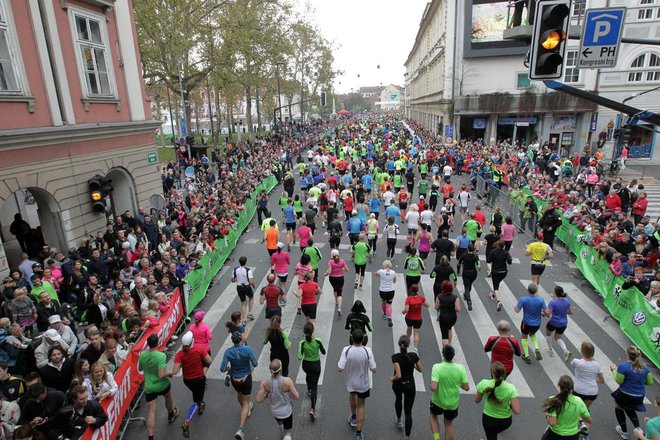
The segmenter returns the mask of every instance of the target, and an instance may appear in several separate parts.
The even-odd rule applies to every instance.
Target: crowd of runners
[[[128,334],[133,340],[159,305],[156,293],[172,293],[162,280],[179,285],[195,262],[228,232],[257,178],[274,174],[282,185],[278,204],[269,203],[267,194],[259,195],[257,213],[264,246],[271,262],[266,286],[259,290],[246,257],[240,257],[231,274],[241,305],[226,325],[232,344],[222,355],[221,370],[227,373],[225,384],[234,388],[241,409],[235,439],[243,440],[254,403],[267,403],[284,440],[293,438],[293,402],[301,396],[289,374],[291,339],[282,324],[283,310],[292,307],[305,318],[303,337],[293,349],[304,370],[311,422],[322,416],[316,409],[322,361],[330,344],[315,334],[320,285],[326,276],[333,289],[335,319],[345,323],[349,344],[342,349],[336,369],[344,376],[349,397],[348,420],[358,440],[364,436],[367,403],[377,368],[369,337],[374,325],[357,293],[364,294],[365,273],[376,276],[383,322],[393,328],[393,314],[403,314],[407,331],[398,338],[398,350],[392,355],[395,428],[410,440],[416,391],[415,373],[430,377],[429,425],[434,439],[454,439],[453,423],[459,415],[460,390],[470,390],[465,366],[456,361],[452,330],[461,314],[473,312],[473,294],[489,298],[496,313],[513,302],[510,312],[521,314],[521,342],[511,335],[511,323],[502,318],[482,344],[491,357],[490,376],[476,382],[475,402],[483,406],[483,433],[490,440],[509,428],[521,410],[516,386],[508,381],[518,355],[528,364],[556,354],[573,368],[574,376],[561,375],[555,394],[545,399],[539,417],[545,416],[548,425],[543,440],[587,438],[591,422],[589,410],[607,373],[620,385],[613,395],[614,428],[621,438],[660,439],[660,418],[640,420],[647,388],[653,380],[637,346],[626,349],[627,361],[616,365],[598,365],[593,343],[583,340],[579,353],[570,352],[562,338],[574,308],[566,291],[556,285],[549,303],[538,292],[545,268],[554,255],[555,234],[563,216],[579,226],[615,271],[630,277],[625,288],[635,286],[653,302],[660,300],[657,230],[645,216],[645,197],[640,184],[607,181],[597,152],[585,151],[575,157],[534,144],[523,146],[500,143],[493,147],[478,141],[446,144],[413,122],[383,115],[338,120],[314,127],[299,127],[294,141],[262,140],[255,149],[236,147],[215,170],[203,160],[195,163],[198,179],[186,181],[180,172],[186,161],[168,167],[163,179],[169,214],[155,213],[155,231],[143,211],[136,220],[127,215],[108,227],[109,238],[98,236],[99,253],[92,242],[79,251],[89,251],[83,285],[94,277],[109,246],[125,271],[113,273],[106,268],[101,281],[110,287],[106,296],[96,292],[96,284],[81,289],[82,299],[69,289],[55,292],[55,299],[103,312],[97,326],[105,332],[103,346],[93,345],[89,366],[95,371],[98,357]],[[140,358],[148,404],[148,437],[153,440],[157,397],[164,396],[170,424],[180,413],[173,403],[169,379],[180,372],[194,399],[180,428],[188,438],[193,417],[205,411],[205,375],[211,363],[210,342],[214,336],[198,310],[170,370],[155,338]],[[524,250],[529,257],[532,284],[518,301],[499,290],[513,261],[510,252],[516,237],[526,229],[536,231]],[[252,372],[259,362],[248,342],[256,301],[263,304],[268,325],[263,342],[270,345],[269,378],[253,384]],[[496,209],[488,215],[474,191],[479,178],[492,190],[508,191],[520,207],[521,217],[513,220]],[[421,364],[426,348],[420,345],[424,308],[434,309],[441,332],[441,359],[428,358],[431,367]],[[83,395],[101,401],[112,389],[109,371],[107,390],[81,372],[82,389],[61,388],[80,415]],[[16,281],[48,299],[50,291],[39,286],[57,277],[51,272],[33,279],[19,269]],[[45,436],[56,421],[44,422],[45,408],[21,419]],[[45,333],[46,362],[60,366],[58,335]],[[398,289],[393,263],[397,253],[402,253],[405,290]],[[551,202],[542,213],[521,188],[530,188],[535,196]],[[19,322],[29,305],[18,296],[11,321]],[[475,292],[472,287],[479,276],[491,279],[491,292]],[[315,244],[322,236],[329,238],[330,260],[324,265],[321,248]],[[42,259],[52,270],[70,262],[60,253],[51,266],[48,254]],[[30,402],[42,402],[43,387],[29,386]],[[433,279],[432,292],[422,291],[421,278],[427,274]],[[86,316],[71,315],[66,325],[89,322]],[[284,292],[290,276],[297,285],[291,298]],[[80,422],[96,428],[103,421],[94,417]],[[392,308],[396,297],[405,297],[403,310]],[[115,318],[109,303],[116,294],[119,307]],[[376,254],[387,256],[381,266],[371,263]],[[44,327],[59,328],[59,314]],[[104,353],[108,363],[116,368],[114,353]],[[98,328],[85,335],[101,341]],[[126,271],[125,289],[116,284]],[[344,280],[353,265],[355,279]],[[347,244],[350,258],[339,250]],[[53,416],[66,406],[64,400]]]
[[[420,334],[423,308],[434,307],[442,334],[442,361],[429,367],[431,396],[429,421],[434,440],[440,438],[440,415],[444,426],[444,438],[453,439],[453,422],[458,415],[461,390],[469,390],[465,367],[453,361],[452,328],[462,312],[474,309],[471,298],[473,282],[483,273],[479,256],[483,251],[492,288],[488,294],[497,312],[505,307],[499,287],[513,262],[509,251],[515,238],[525,226],[539,229],[525,250],[529,257],[532,282],[512,310],[522,314],[521,341],[510,335],[511,324],[503,319],[497,324],[496,335],[484,340],[484,350],[491,353],[490,377],[477,382],[475,402],[483,404],[483,430],[488,440],[508,429],[521,408],[516,387],[506,379],[513,372],[515,355],[528,364],[556,354],[573,367],[574,376],[560,376],[556,394],[545,399],[542,409],[548,424],[543,440],[587,438],[591,422],[589,408],[596,398],[605,374],[612,374],[619,387],[613,394],[613,412],[618,423],[614,428],[621,438],[659,438],[660,418],[651,418],[644,426],[636,413],[644,409],[645,387],[654,383],[649,369],[643,365],[639,349],[631,345],[626,351],[627,361],[617,365],[599,365],[594,358],[594,346],[585,339],[578,354],[570,352],[562,338],[574,308],[565,291],[557,285],[548,303],[539,294],[540,280],[553,253],[554,235],[567,212],[582,216],[582,207],[597,219],[603,214],[599,193],[606,200],[611,183],[602,177],[602,164],[589,154],[586,164],[536,146],[521,147],[504,144],[491,148],[480,142],[445,145],[412,122],[404,123],[391,117],[341,120],[333,136],[312,144],[296,158],[296,164],[286,164],[281,177],[284,190],[276,207],[264,203],[260,213],[262,240],[272,264],[267,286],[257,292],[244,256],[233,273],[242,307],[228,327],[234,345],[224,353],[221,367],[237,393],[242,409],[236,439],[241,440],[252,408],[252,370],[258,363],[246,340],[246,325],[253,317],[254,296],[265,305],[265,313],[270,322],[264,343],[271,343],[270,377],[257,384],[256,403],[267,401],[284,439],[292,439],[293,400],[300,398],[294,382],[288,378],[290,340],[287,332],[280,327],[283,307],[295,307],[305,317],[304,336],[297,348],[310,398],[309,418],[315,420],[321,356],[326,355],[326,343],[314,334],[320,277],[327,276],[334,294],[336,320],[344,319],[350,344],[342,349],[337,369],[344,374],[349,398],[349,424],[355,428],[355,440],[363,439],[366,403],[372,386],[369,372],[377,373],[373,352],[367,344],[372,322],[359,298],[347,306],[342,303],[345,285],[353,283],[353,292],[361,291],[366,270],[378,278],[382,317],[392,328],[392,313],[404,313],[407,330],[398,340],[399,351],[392,355],[394,373],[390,378],[395,396],[396,427],[404,431],[404,439],[410,439],[415,395],[414,371],[427,372],[420,359]],[[544,212],[538,212],[532,197],[523,199],[521,219],[506,218],[497,208],[488,218],[474,193],[475,178],[482,177],[495,188],[513,191],[515,197],[523,186],[531,188],[536,196],[552,201]],[[396,274],[391,267],[396,250],[404,252],[405,291],[395,290]],[[314,239],[322,234],[329,238],[331,256],[325,268],[319,264],[323,256]],[[424,272],[433,278],[433,298],[422,295],[420,280]],[[598,184],[569,180],[566,176],[598,175]],[[290,299],[283,290],[290,275],[299,285]],[[392,310],[394,295],[405,295],[405,309]],[[370,267],[376,251],[387,256],[381,267]],[[350,244],[350,262],[341,256],[339,249],[342,243]],[[405,249],[397,248],[399,234],[406,234]],[[355,278],[345,282],[350,263],[354,266]],[[462,279],[462,300],[457,291],[458,277]],[[627,210],[618,210],[619,220],[625,220]],[[545,335],[544,351],[539,343],[538,334]],[[455,186],[457,179],[464,171],[466,180]],[[594,202],[575,205],[584,198]],[[610,188],[624,188],[620,181]]]

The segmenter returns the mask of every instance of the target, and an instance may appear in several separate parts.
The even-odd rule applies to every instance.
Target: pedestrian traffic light
[[[541,0],[537,3],[530,53],[529,75],[530,79],[556,79],[562,77],[564,59],[568,29],[570,22],[570,0]]]
[[[326,92],[321,92],[320,95],[320,105],[323,107],[325,107],[327,102],[326,103],[327,98],[326,96]]]
[[[106,205],[104,196],[103,191],[103,177],[99,175],[96,175],[88,180],[89,195],[93,210],[97,212],[105,212]]]

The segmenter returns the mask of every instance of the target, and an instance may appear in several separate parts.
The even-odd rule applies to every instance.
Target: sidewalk
[[[638,183],[642,183],[645,185],[655,185],[660,184],[660,165],[656,164],[649,164],[647,165],[638,163],[634,164],[631,164],[632,160],[626,165],[626,168],[618,173],[618,176],[623,178],[624,181],[628,182],[633,179],[637,179]]]

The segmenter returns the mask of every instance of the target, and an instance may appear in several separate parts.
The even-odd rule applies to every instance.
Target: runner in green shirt
[[[303,210],[303,203],[298,194],[296,194],[293,203],[294,210],[297,218],[299,219],[302,218]]]
[[[401,174],[397,173],[394,176],[393,180],[393,184],[396,191],[397,192],[399,191],[402,186],[402,178]]]
[[[426,197],[428,195],[429,187],[429,183],[424,179],[423,179],[418,182],[418,188],[420,196],[423,195]]]
[[[166,354],[158,350],[159,339],[157,334],[151,334],[147,340],[148,350],[141,353],[138,364],[138,368],[143,371],[145,379],[145,384],[144,388],[148,411],[147,416],[147,432],[149,439],[153,439],[156,414],[156,406],[158,396],[165,396],[165,403],[168,413],[168,423],[172,423],[179,416],[179,410],[173,404],[171,389],[169,378],[173,377],[172,372],[166,370],[167,359]]]
[[[464,227],[466,230],[466,234],[472,243],[475,243],[477,239],[478,239],[482,232],[482,228],[480,223],[474,219],[474,214],[470,214],[470,219],[465,222]]]
[[[371,262],[371,254],[370,256],[371,249],[367,243],[365,243],[365,234],[360,232],[358,242],[353,245],[352,250],[352,255],[355,268],[355,283],[354,288],[362,288],[362,284],[364,279],[366,269],[367,259]]]
[[[466,371],[462,365],[453,363],[452,361],[455,355],[455,349],[450,345],[444,345],[442,351],[443,362],[432,365],[431,380],[429,388],[432,392],[430,412],[430,422],[434,440],[439,440],[440,436],[439,431],[439,425],[437,417],[440,415],[444,415],[445,438],[454,438],[453,431],[453,420],[458,416],[458,408],[460,401],[460,388],[467,392],[469,388]]]
[[[318,383],[321,372],[321,367],[320,354],[326,354],[326,350],[322,341],[319,337],[314,337],[314,325],[311,323],[306,323],[303,327],[304,338],[301,339],[298,349],[298,359],[302,361],[302,368],[306,375],[305,379],[307,385],[307,389],[310,396],[311,404],[310,417],[315,419],[315,409],[317,398]]]
[[[302,255],[308,255],[310,258],[310,265],[314,271],[314,282],[318,282],[318,276],[319,262],[322,258],[322,255],[318,247],[314,246],[313,238],[308,238],[308,246],[302,251]]]
[[[426,162],[422,162],[419,166],[419,169],[422,179],[425,179],[428,173],[428,165]]]
[[[280,204],[281,209],[283,209],[287,206],[288,202],[288,195],[285,191],[279,201],[279,206]]]
[[[512,412],[519,416],[520,410],[520,405],[516,388],[511,384],[506,381],[506,371],[504,366],[499,362],[494,362],[491,366],[491,379],[484,379],[477,384],[477,393],[475,397],[475,402],[478,403],[484,400],[484,406],[482,422],[485,433],[487,438],[497,438],[498,434],[504,431],[510,427],[512,423]]]
[[[406,259],[404,263],[405,279],[407,292],[412,285],[420,283],[422,273],[425,269],[425,265],[423,259],[418,256],[416,248],[412,247],[408,248],[409,255]]]
[[[303,176],[305,167],[305,164],[302,162],[301,162],[297,164],[297,165],[299,172],[300,176]]]
[[[583,420],[589,426],[592,420],[588,408],[581,398],[573,395],[573,379],[567,375],[562,375],[558,382],[559,394],[552,396],[545,401],[542,408],[546,415],[549,430],[560,436],[568,437],[575,436],[579,431],[578,421]]]

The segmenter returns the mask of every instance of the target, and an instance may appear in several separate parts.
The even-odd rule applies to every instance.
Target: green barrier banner
[[[641,292],[635,288],[625,290],[621,289],[625,279],[621,277],[617,277],[612,273],[606,260],[599,258],[596,250],[591,246],[583,243],[584,234],[575,226],[564,220],[563,226],[557,230],[556,237],[568,246],[571,251],[576,255],[576,265],[584,276],[599,293],[603,297],[605,305],[612,316],[619,321],[620,328],[641,350],[656,366],[660,368],[660,315],[652,305],[648,303]]]
[[[191,271],[186,278],[186,286],[184,294],[184,304],[186,304],[186,311],[189,315],[203,299],[214,277],[220,270],[237,244],[243,232],[247,227],[255,214],[257,206],[257,199],[262,190],[268,193],[277,185],[277,181],[274,176],[270,176],[260,183],[246,202],[244,210],[240,212],[238,219],[234,224],[233,228],[227,236],[215,242],[215,251],[205,254],[199,262],[202,268]]]

